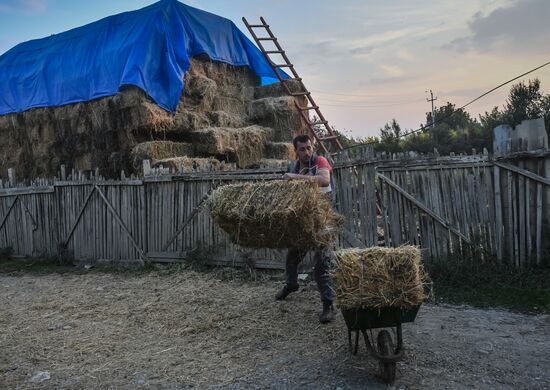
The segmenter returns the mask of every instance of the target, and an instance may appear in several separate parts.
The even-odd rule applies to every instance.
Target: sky
[[[404,129],[417,129],[426,119],[426,112],[431,110],[430,89],[434,93],[436,107],[451,102],[460,106],[498,85],[538,66],[550,61],[550,0],[413,0],[303,0],[299,1],[283,0],[188,0],[183,3],[229,18],[248,35],[241,18],[245,16],[251,22],[257,22],[262,15],[267,21],[326,118],[333,127],[349,135],[363,137],[378,134],[381,126],[395,118]],[[138,9],[155,2],[143,0],[97,0],[91,1],[57,0],[0,0],[0,54],[21,42],[65,31],[116,13]],[[503,107],[511,83],[465,109],[475,118],[496,106]],[[539,78],[543,92],[550,93],[550,65],[517,81]]]

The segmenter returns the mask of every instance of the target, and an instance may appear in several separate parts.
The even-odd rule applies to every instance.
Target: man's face
[[[296,152],[298,159],[299,160],[301,164],[306,165],[308,164],[313,154],[313,147],[311,143],[312,142],[308,140],[308,141],[304,143],[301,142],[297,142]]]

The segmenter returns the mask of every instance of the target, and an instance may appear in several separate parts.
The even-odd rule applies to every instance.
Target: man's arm
[[[291,173],[285,173],[283,177],[284,180],[304,180],[315,181],[319,187],[325,187],[330,185],[330,174],[328,168],[318,168],[315,176],[306,175]]]

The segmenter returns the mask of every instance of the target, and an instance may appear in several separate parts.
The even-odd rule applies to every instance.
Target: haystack
[[[249,114],[252,121],[262,126],[268,127],[273,129],[273,141],[280,142],[288,141],[290,131],[297,134],[307,132],[306,125],[296,107],[294,102],[296,98],[289,96],[283,96],[274,98],[263,98],[254,100],[250,105],[250,110]],[[307,106],[307,102],[300,103],[303,107]]]
[[[267,169],[273,169],[286,171],[287,170],[289,165],[289,161],[287,160],[273,159],[261,159],[258,163],[254,168]]]
[[[223,186],[214,191],[206,203],[206,207],[213,219],[230,237],[233,242],[245,247],[256,248],[287,248],[291,247],[316,248],[331,245],[334,240],[342,221],[342,217],[333,211],[330,200],[325,194],[321,193],[315,183],[304,181],[273,181],[267,182],[236,184]]]
[[[424,291],[429,279],[422,265],[420,250],[413,246],[403,246],[396,248],[373,247],[364,249],[344,249],[335,252],[334,266],[332,274],[334,280],[337,305],[343,309],[395,307],[406,309],[421,304],[425,297]]]
[[[192,158],[185,156],[181,156],[179,157],[175,157],[158,160],[153,164],[154,168],[162,167],[171,169],[175,172],[183,173],[192,172],[226,171],[235,169],[234,164],[222,162],[213,158]]]
[[[245,168],[257,163],[262,157],[265,144],[269,133],[268,129],[258,126],[250,126],[243,128],[236,128],[214,127],[202,129],[188,134],[188,140],[194,144],[197,155],[220,156],[226,156],[229,161],[234,161],[239,168]]]
[[[266,144],[265,149],[265,153],[264,155],[266,159],[291,160],[296,160],[296,154],[292,143],[288,142],[272,142]]]
[[[162,141],[149,141],[138,144],[131,150],[131,158],[134,168],[139,169],[142,165],[142,161],[147,159],[153,162],[163,159],[184,156],[194,156],[194,147],[192,144],[186,143],[167,141]]]

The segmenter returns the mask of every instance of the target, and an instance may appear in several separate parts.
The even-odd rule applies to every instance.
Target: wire
[[[530,70],[503,83],[491,89],[460,107],[456,109],[451,113],[441,118],[435,123],[439,123],[449,118],[459,111],[463,109],[473,103],[498,89],[516,80],[531,73],[544,67],[550,65],[550,61]],[[424,130],[427,126],[422,126],[415,130],[410,131],[405,134],[399,136],[396,138],[400,138],[408,136]],[[360,146],[374,144],[377,142],[370,141],[349,146],[343,149],[348,149]]]
[[[370,95],[360,95],[348,94],[332,92],[327,92],[316,90],[312,90],[311,92],[322,94],[331,95],[343,96],[360,97],[366,98],[379,97],[379,95],[374,95],[376,94]]]

